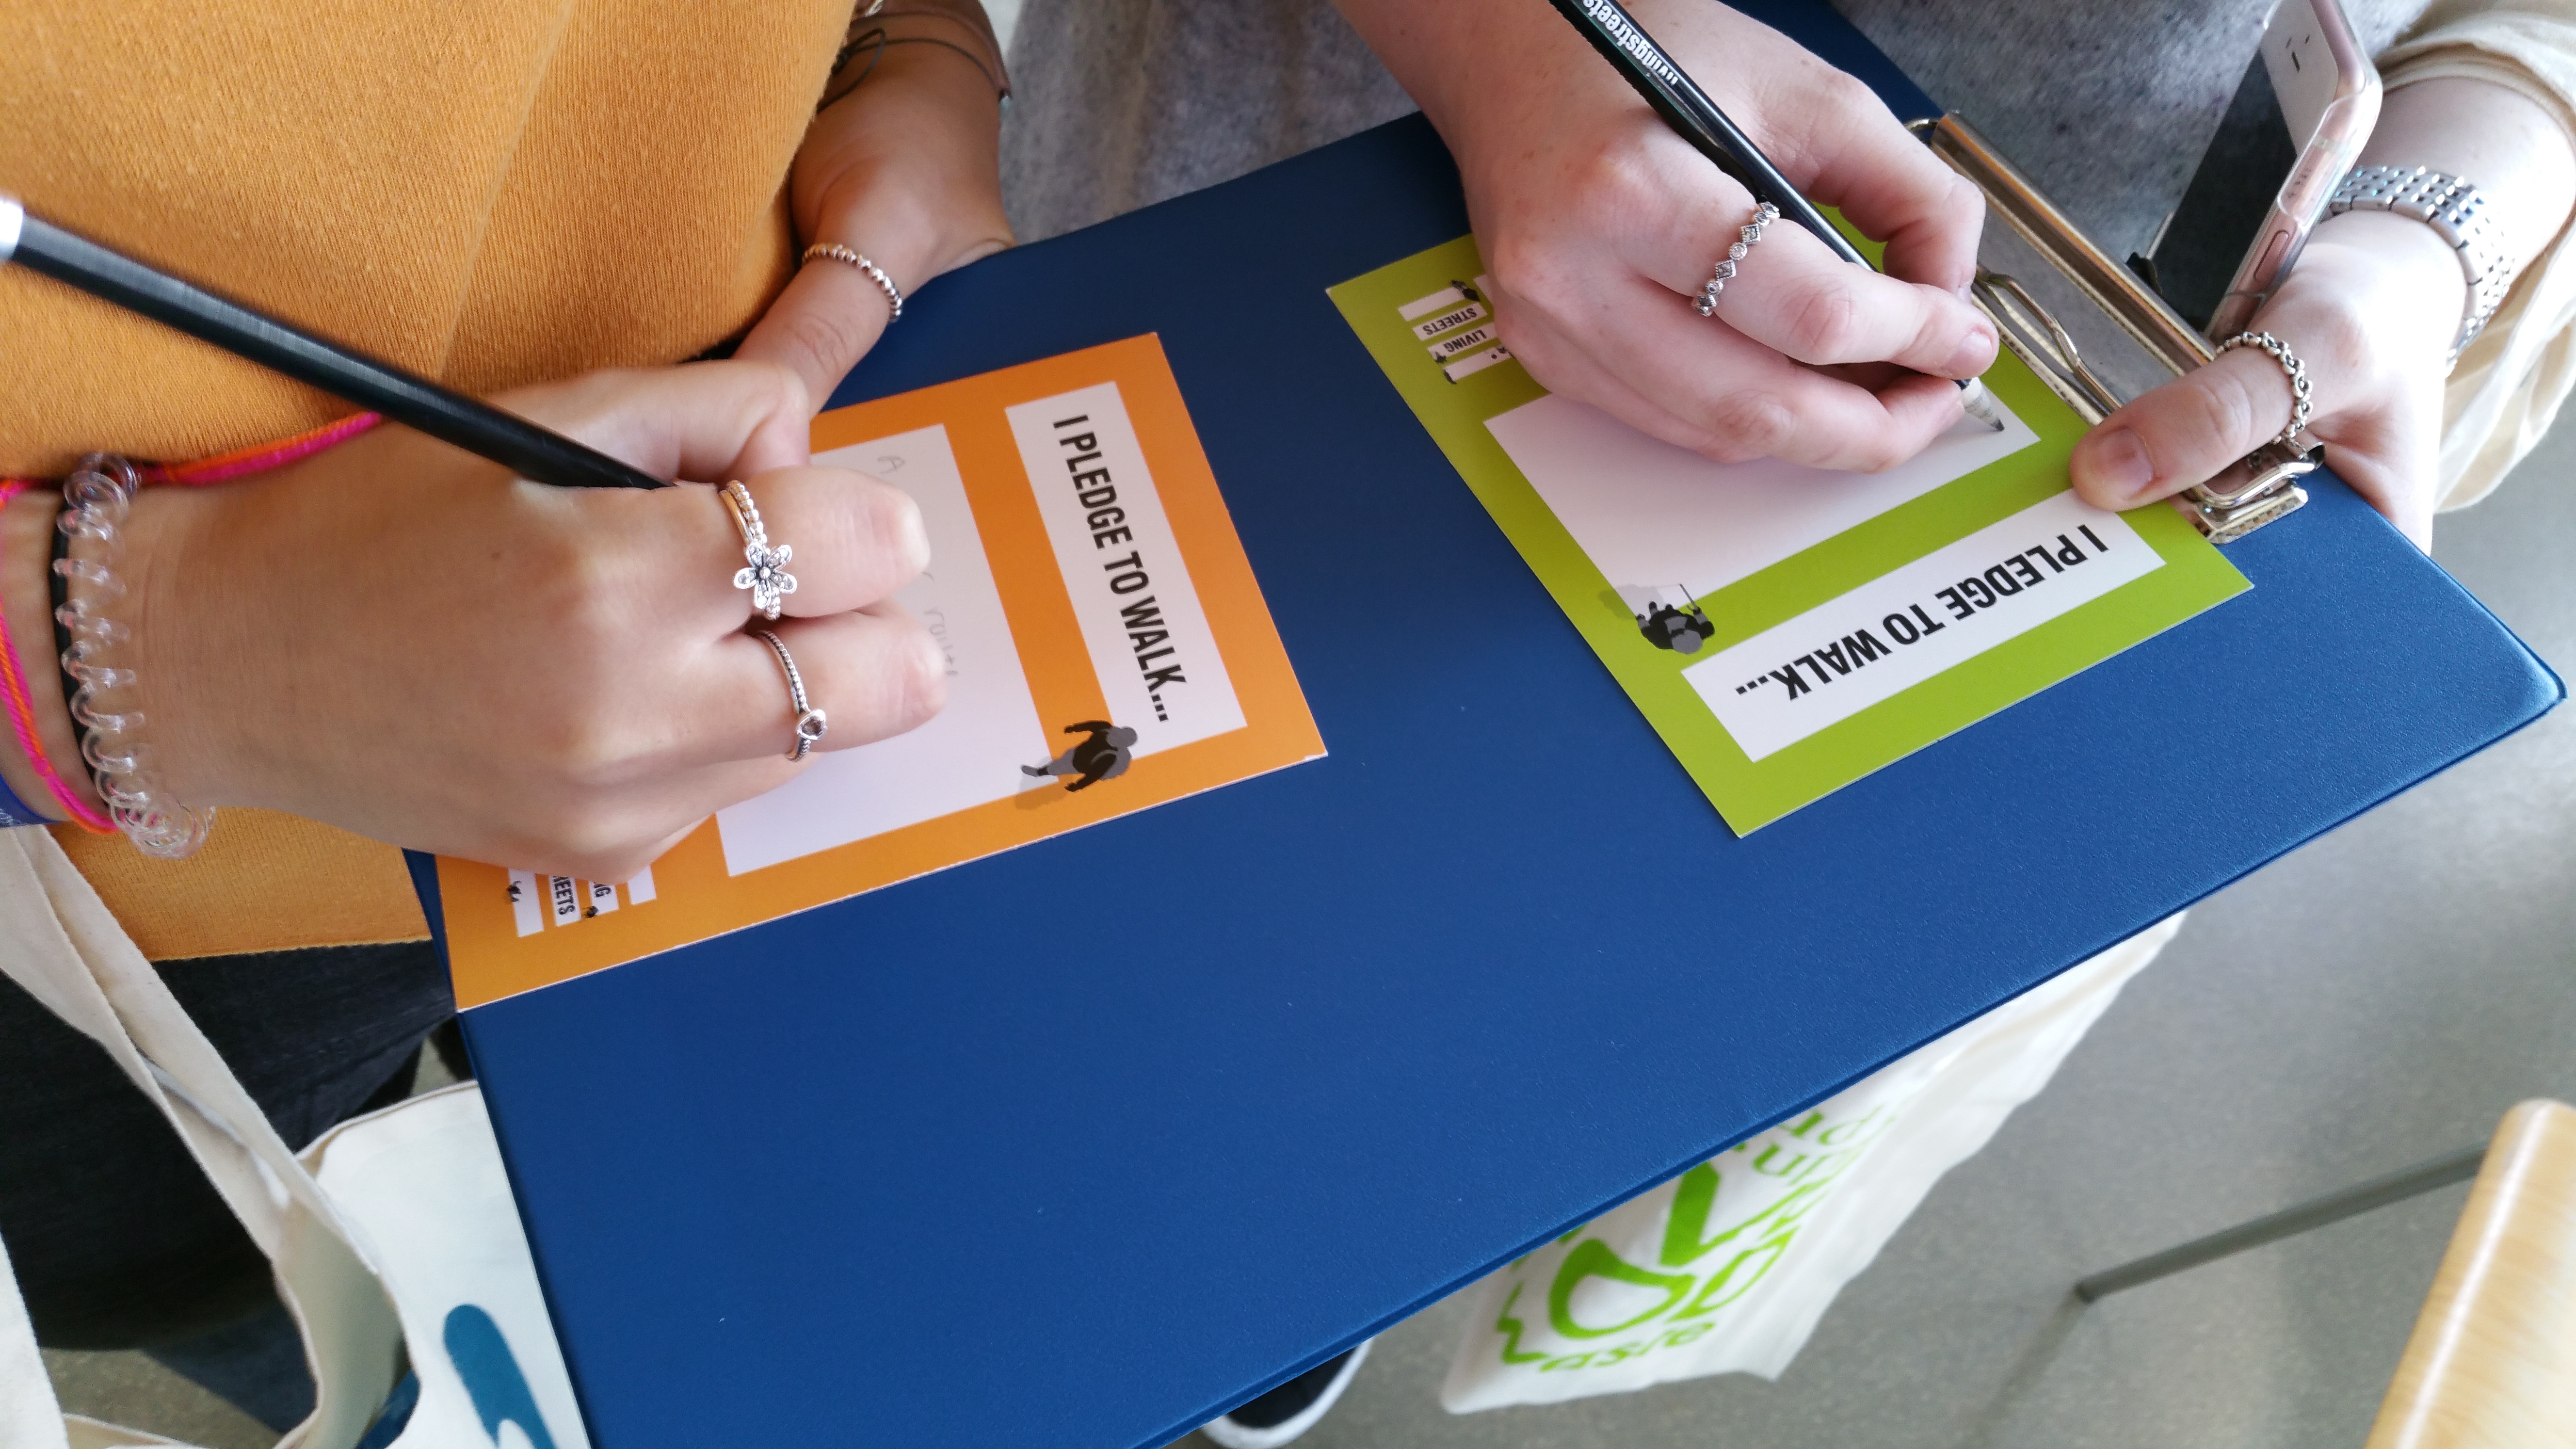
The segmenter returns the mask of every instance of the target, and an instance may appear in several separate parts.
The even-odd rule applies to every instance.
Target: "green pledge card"
[[[1768,460],[1728,466],[1652,439],[1586,405],[1548,394],[1499,343],[1473,237],[1433,248],[1330,289],[1333,300],[1427,430],[1621,685],[1737,834],[1746,834],[2238,594],[2251,586],[2188,522],[2163,503],[2116,515],[2085,506],[2068,488],[2066,463],[2084,422],[2008,351],[1985,378],[2007,414],[2003,433],[1966,420],[1912,461],[1879,475],[1837,473]]]

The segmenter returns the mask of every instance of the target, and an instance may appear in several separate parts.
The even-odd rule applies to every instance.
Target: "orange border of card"
[[[1017,404],[1107,382],[1116,383],[1247,722],[1243,728],[1144,756],[1107,790],[1036,789],[755,870],[728,875],[714,819],[703,823],[651,866],[649,892],[575,882],[580,891],[614,890],[625,907],[519,935],[510,896],[508,869],[444,857],[437,862],[458,1006],[472,1007],[876,889],[1323,755],[1325,748],[1232,523],[1158,339],[1149,334],[823,414],[812,425],[816,452],[936,425],[945,427],[1041,719],[1103,718],[1104,698],[1004,409]]]

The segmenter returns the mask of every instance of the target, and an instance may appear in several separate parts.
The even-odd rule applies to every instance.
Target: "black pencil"
[[[1722,171],[1748,188],[1757,203],[1768,202],[1814,235],[1846,262],[1869,268],[1870,262],[1770,161],[1759,148],[1655,42],[1617,0],[1551,0],[1554,5],[1621,74],[1671,128]],[[2004,424],[1981,380],[1957,379],[1964,411],[2000,431]]]
[[[556,433],[415,374],[312,335],[27,214],[15,199],[0,193],[0,263],[20,265],[497,463],[532,481],[564,487],[666,488],[666,481]]]

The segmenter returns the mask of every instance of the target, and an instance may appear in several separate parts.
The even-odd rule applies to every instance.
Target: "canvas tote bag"
[[[300,1154],[293,1154],[46,831],[0,829],[0,970],[101,1047],[169,1121],[252,1238],[273,1263],[280,1297],[302,1334],[317,1396],[311,1416],[280,1439],[281,1449],[587,1449],[588,1442],[478,1089],[465,1083],[338,1126]],[[16,1449],[93,1449],[174,1442],[60,1412],[0,1244],[0,1446]]]
[[[1775,1378],[1787,1368],[1841,1288],[1864,1269],[1946,1171],[1981,1149],[2015,1107],[2037,1093],[2121,989],[2180,928],[2179,915],[2086,962],[1870,1076],[1819,1106],[1762,1133],[1494,1273],[1479,1285],[1440,1401],[1452,1412],[1561,1401],[1724,1372]]]

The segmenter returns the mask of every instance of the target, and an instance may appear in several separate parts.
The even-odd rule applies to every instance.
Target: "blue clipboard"
[[[2228,549],[2253,591],[1741,840],[1723,825],[1443,459],[1330,304],[1324,288],[1468,230],[1454,167],[1418,117],[1100,227],[999,255],[931,286],[834,399],[851,403],[1146,332],[1159,334],[1331,754],[1327,758],[832,906],[472,1010],[464,1023],[592,1434],[599,1445],[1158,1445],[2202,897],[2535,719],[2564,697],[2559,680],[2475,600],[2327,473],[2310,476],[2311,505]],[[1901,115],[1932,104],[1822,5],[1762,16],[1878,85]]]

